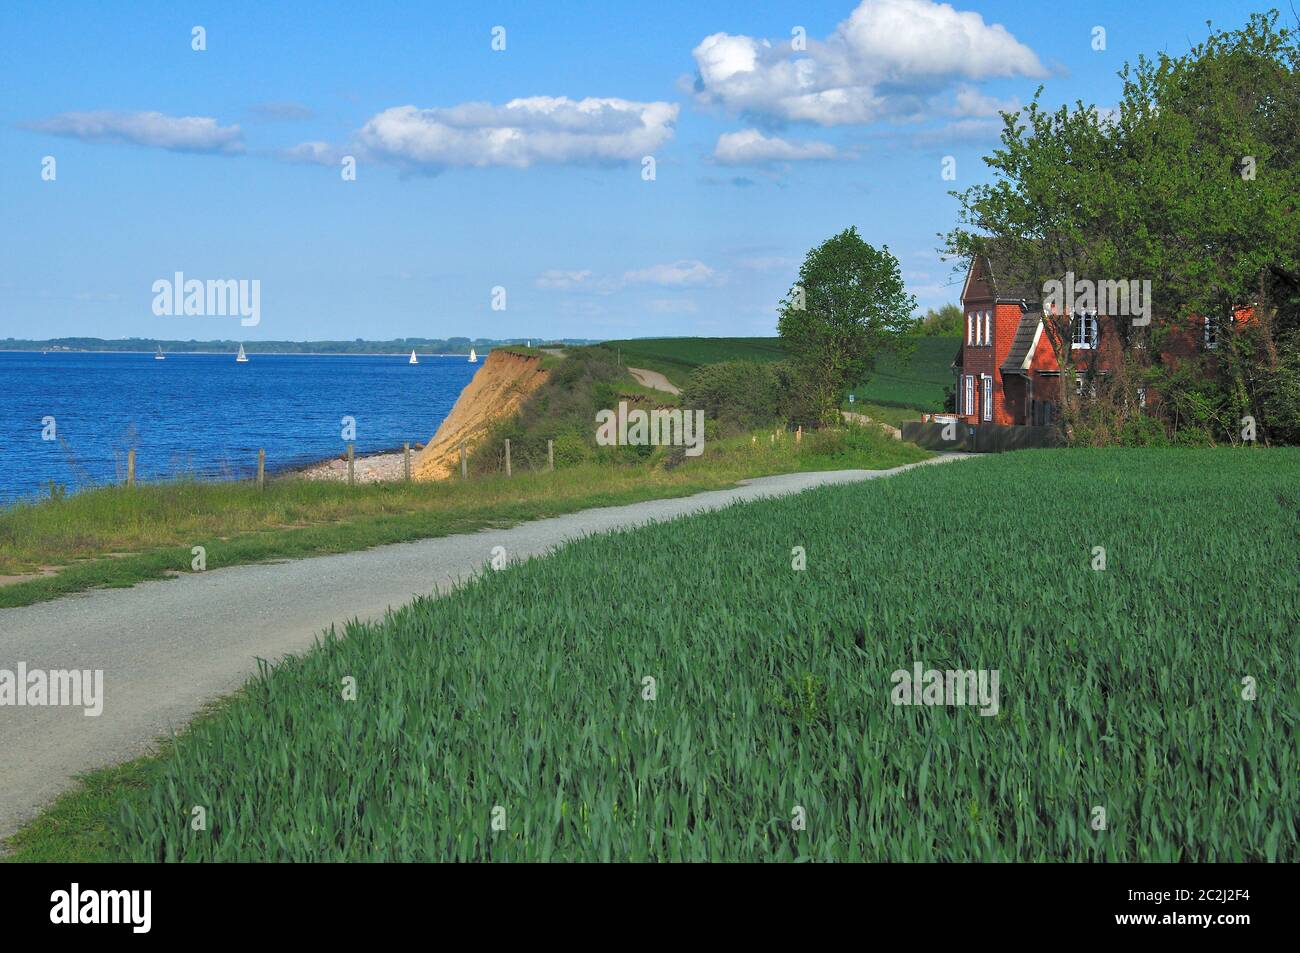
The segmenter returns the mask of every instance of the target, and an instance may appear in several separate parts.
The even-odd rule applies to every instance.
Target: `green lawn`
[[[120,793],[78,814],[74,796],[59,808],[103,834],[83,841],[91,859],[172,860],[1054,860],[1183,861],[1299,860],[1300,772],[1296,743],[1295,633],[1300,625],[1299,450],[1077,450],[1030,451],[922,468],[890,479],[830,488],[576,542],[553,555],[482,576],[445,598],[423,599],[265,672]],[[974,707],[893,705],[893,672],[923,668],[1000,672],[997,712],[984,717]],[[18,841],[20,860],[58,854],[55,833]],[[192,806],[207,807],[208,830],[190,830]],[[356,679],[356,700],[340,697],[345,676]],[[794,547],[806,554],[806,569],[794,569]]]

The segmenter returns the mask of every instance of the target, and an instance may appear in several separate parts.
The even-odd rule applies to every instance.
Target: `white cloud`
[[[171,117],[158,112],[134,112],[91,111],[63,113],[46,120],[23,124],[29,129],[91,142],[122,142],[182,152],[234,155],[244,152],[242,133],[238,125],[223,127],[211,117]]]
[[[968,117],[972,118],[995,117],[1002,112],[1018,112],[1022,105],[1017,97],[1001,99],[981,93],[972,86],[963,84],[956,91],[951,103],[937,104],[939,110],[956,117]]]
[[[722,134],[717,141],[714,152],[714,160],[727,165],[760,164],[777,161],[822,160],[839,158],[839,154],[833,145],[822,142],[792,142],[776,137],[769,137],[756,130],[748,129],[735,132]]]
[[[743,35],[717,33],[707,37],[692,51],[698,68],[694,91],[698,102],[777,121],[805,121],[825,126],[867,123],[919,109],[918,92],[942,87],[952,81],[1018,76],[1041,77],[1047,74],[1037,55],[999,24],[987,24],[978,13],[958,11],[948,4],[924,0],[863,0],[825,41],[808,40],[807,51],[795,52],[787,40],[777,44]]]
[[[278,155],[285,161],[305,164],[338,165],[341,161],[345,151],[322,141],[308,141],[282,151]]]
[[[912,145],[919,147],[931,147],[935,146],[950,147],[973,143],[984,143],[997,141],[1004,126],[1002,119],[964,118],[941,126],[921,131],[911,137]]]
[[[638,159],[653,152],[671,138],[680,107],[666,102],[636,102],[615,98],[537,97],[514,99],[501,106],[484,103],[467,103],[445,108],[421,109],[411,105],[387,109],[370,118],[357,134],[357,145],[367,156],[410,168],[433,170],[448,166],[504,166],[523,168],[540,163],[598,163]]]
[[[626,282],[635,284],[644,283],[665,286],[680,286],[701,285],[715,282],[718,277],[714,269],[697,260],[680,260],[672,263],[654,265],[644,269],[625,272],[622,279]]]
[[[537,287],[547,289],[557,289],[562,290],[571,289],[589,282],[593,275],[592,270],[574,270],[570,271],[555,269],[549,269],[541,274],[536,280]]]

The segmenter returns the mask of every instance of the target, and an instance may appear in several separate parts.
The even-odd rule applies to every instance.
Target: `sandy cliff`
[[[412,477],[418,480],[442,479],[458,471],[459,464],[459,444],[464,441],[468,452],[497,421],[514,414],[525,399],[546,380],[547,372],[541,368],[541,359],[494,349],[461,394],[449,415],[423,450],[418,453],[412,463]]]

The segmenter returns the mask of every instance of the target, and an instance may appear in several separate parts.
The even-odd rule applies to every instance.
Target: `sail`
[[[471,348],[468,361],[471,363],[477,363],[477,358],[475,349]]]
[[[247,362],[248,360],[245,352],[244,347],[241,343],[237,357],[235,362]]]
[[[410,355],[409,361],[408,363],[413,365],[418,363],[418,359],[415,350],[413,349]]]

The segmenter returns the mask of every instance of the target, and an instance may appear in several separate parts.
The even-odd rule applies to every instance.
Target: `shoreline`
[[[354,456],[354,473],[356,484],[401,481],[404,475],[403,464],[404,449],[399,448]],[[343,482],[347,481],[347,468],[346,453],[303,465],[287,468],[275,474],[275,478],[291,478],[311,480],[325,480]],[[426,445],[413,443],[411,447],[412,468],[417,455]]]
[[[400,352],[305,352],[259,351],[247,352],[250,357],[254,355],[265,356],[359,357],[370,357],[375,356],[408,358],[410,352],[405,350]],[[153,355],[155,351],[68,349],[61,348],[48,350],[0,348],[0,353],[25,354],[100,354]],[[226,356],[234,352],[225,350],[219,351],[164,351],[165,356],[202,355]],[[468,358],[468,352],[440,353],[421,353],[416,347],[417,357],[447,357]],[[488,347],[480,357],[479,364],[492,348]]]

